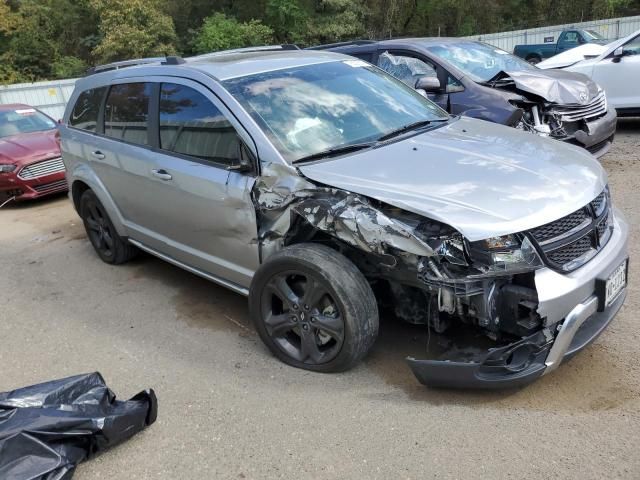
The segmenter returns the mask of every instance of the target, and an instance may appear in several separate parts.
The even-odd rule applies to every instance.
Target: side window
[[[80,129],[95,132],[96,130],[100,106],[107,87],[100,87],[82,92],[78,98],[73,108],[69,121],[71,126]]]
[[[112,86],[109,92],[105,106],[104,121],[104,135],[134,143],[144,145],[148,145],[148,122],[149,102],[152,84],[148,83],[130,83],[128,84],[117,84]]]
[[[638,36],[633,39],[623,46],[623,50],[625,53],[625,55],[640,55],[640,36]]]
[[[578,43],[578,33],[574,31],[568,31],[567,33],[566,31],[563,40],[566,43]]]
[[[429,76],[438,77],[434,66],[419,59],[412,57],[400,55],[394,55],[388,52],[384,52],[378,57],[377,66],[384,70],[414,89],[417,80],[422,77]]]
[[[161,148],[169,151],[227,165],[237,164],[240,148],[239,138],[233,126],[224,116],[216,106],[203,95],[192,88],[180,84],[163,83],[161,89],[159,110],[160,144]]]

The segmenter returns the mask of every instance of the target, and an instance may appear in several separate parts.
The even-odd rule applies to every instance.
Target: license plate
[[[617,297],[626,285],[627,261],[626,261],[617,267],[607,280],[605,286],[605,308],[609,306]]]

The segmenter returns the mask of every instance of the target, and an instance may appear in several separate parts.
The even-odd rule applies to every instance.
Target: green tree
[[[304,40],[306,29],[306,25],[309,20],[309,15],[303,8],[298,0],[268,0],[266,7],[266,19],[268,24],[272,27],[279,42],[286,43],[296,43]]]
[[[205,53],[220,50],[268,44],[273,41],[273,30],[269,27],[263,24],[258,20],[251,20],[248,22],[239,23],[235,18],[227,16],[221,13],[217,13],[206,18],[201,28],[197,31],[192,43],[193,49],[197,53]]]
[[[157,56],[175,53],[175,46],[177,39],[172,18],[162,10],[162,4],[160,0],[90,0],[99,17],[99,31],[102,37],[92,53],[99,62],[104,62],[150,56]]]

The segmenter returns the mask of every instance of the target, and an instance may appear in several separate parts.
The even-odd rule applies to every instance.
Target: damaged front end
[[[574,244],[563,244],[562,249],[542,235],[557,234],[570,223],[564,218],[535,230],[471,242],[450,226],[361,195],[335,188],[319,185],[297,175],[287,175],[288,167],[270,165],[255,184],[253,194],[260,225],[259,242],[263,259],[288,245],[305,242],[319,242],[332,247],[355,263],[372,285],[379,304],[392,311],[397,318],[445,336],[451,331],[467,330],[492,343],[489,348],[478,347],[462,352],[452,349],[436,360],[406,359],[418,379],[425,385],[473,388],[511,387],[529,383],[550,369],[551,351],[562,336],[570,340],[556,354],[555,364],[593,340],[613,317],[622,301],[592,321],[595,311],[592,303],[583,308],[580,303],[562,324],[541,307],[535,273],[548,266],[549,258],[563,258],[580,253]],[[598,235],[593,241],[602,246],[610,240],[612,227],[608,193],[606,190],[589,205],[581,209],[595,227],[582,235]],[[575,268],[592,257],[583,251],[584,256],[568,261],[567,268]],[[588,319],[594,325],[574,341],[575,332]]]
[[[614,137],[617,121],[616,110],[608,107],[605,92],[587,78],[573,78],[579,76],[570,72],[555,72],[545,71],[540,73],[528,72],[500,72],[484,85],[516,94],[508,100],[513,106],[522,111],[522,117],[514,126],[520,130],[563,141],[577,145],[586,149],[597,157],[604,155],[609,149]]]

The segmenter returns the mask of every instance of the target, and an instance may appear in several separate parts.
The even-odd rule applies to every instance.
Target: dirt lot
[[[122,267],[108,267],[95,256],[76,215],[66,197],[0,209],[0,335],[2,339],[0,391],[77,373],[99,370],[122,399],[150,386],[157,390],[160,408],[158,422],[139,436],[78,468],[77,479],[204,478],[581,478],[640,478],[640,333],[637,313],[640,300],[640,187],[640,121],[623,121],[613,150],[605,159],[615,201],[631,223],[630,293],[621,314],[597,342],[568,364],[524,390],[495,393],[453,392],[426,389],[418,384],[402,361],[405,353],[425,348],[416,330],[383,320],[380,339],[368,359],[355,370],[339,375],[313,374],[284,366],[268,354],[251,327],[244,298],[148,256]]]

